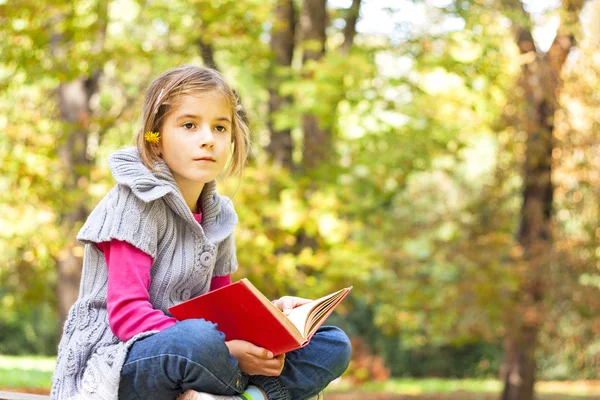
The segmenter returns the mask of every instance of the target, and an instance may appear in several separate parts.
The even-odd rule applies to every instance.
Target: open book
[[[274,305],[246,278],[229,285],[199,296],[169,308],[172,315],[179,320],[195,318],[202,318],[217,324],[217,329],[224,333],[227,341],[232,340],[244,340],[269,350],[277,355],[291,351],[307,345],[314,334],[336,307],[350,292],[352,286],[343,289],[293,309],[287,316]]]

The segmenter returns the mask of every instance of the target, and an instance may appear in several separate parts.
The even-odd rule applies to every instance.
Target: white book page
[[[305,327],[307,322],[307,318],[312,309],[316,304],[314,301],[295,308],[287,316],[288,320],[293,324],[304,337]]]
[[[338,294],[340,292],[336,292],[331,294],[310,302],[301,306],[294,308],[291,313],[286,316],[296,327],[305,339],[309,331],[306,328],[306,325],[311,321],[307,321],[308,317],[312,310],[318,307],[323,303],[332,297]]]

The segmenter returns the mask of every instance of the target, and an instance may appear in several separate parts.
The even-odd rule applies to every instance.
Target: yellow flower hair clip
[[[159,142],[160,138],[160,132],[155,132],[147,131],[144,136],[147,142],[155,144]]]

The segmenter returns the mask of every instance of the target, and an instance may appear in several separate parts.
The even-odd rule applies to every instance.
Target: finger
[[[265,366],[264,370],[263,375],[272,376],[279,376],[281,373],[283,369],[284,363],[282,362],[280,363],[271,365],[268,367]]]
[[[285,315],[288,315],[294,307],[294,300],[292,297],[284,296],[281,300],[283,304],[282,310]]]
[[[266,368],[270,368],[275,369],[280,368],[284,365],[285,356],[286,355],[282,354],[271,359],[262,361],[262,365]]]
[[[281,372],[280,370],[265,370],[259,375],[268,376],[280,376]]]
[[[264,371],[274,371],[279,370],[280,366],[281,368],[281,363],[276,360],[276,359],[273,358],[269,360],[263,360],[259,362],[259,368]]]
[[[246,353],[261,359],[266,359],[268,360],[273,359],[273,353],[270,351],[264,348],[255,345],[248,342],[248,345],[246,349]]]
[[[188,390],[184,393],[179,395],[176,400],[191,400],[195,398],[195,392],[192,390]]]
[[[273,300],[272,303],[273,304],[280,310],[284,310],[282,308],[283,306],[281,300],[282,299],[275,299],[277,300]]]
[[[283,362],[284,358],[280,355],[270,359],[262,359],[257,357],[252,361],[256,368],[258,372],[254,373],[255,374],[264,375],[268,373],[272,374],[279,371],[283,368]]]
[[[308,303],[312,301],[314,301],[313,300],[297,297],[295,297],[294,300],[294,308]]]
[[[285,353],[276,357],[276,358],[279,362],[278,370],[280,374],[283,369],[285,362]]]
[[[282,368],[273,367],[269,367],[263,366],[260,370],[259,374],[261,375],[268,376],[279,376],[281,373]]]
[[[262,368],[271,375],[269,376],[278,376],[281,372],[284,366],[284,355],[280,355],[275,358],[266,361],[262,364]]]

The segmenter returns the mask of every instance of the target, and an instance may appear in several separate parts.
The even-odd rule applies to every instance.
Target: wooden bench
[[[0,400],[50,400],[50,396],[32,394],[26,393],[14,392],[0,391]],[[318,396],[310,399],[323,399],[323,397],[317,397],[322,395],[322,391]]]
[[[0,400],[49,400],[51,396],[40,395],[25,393],[14,392],[0,391]]]

